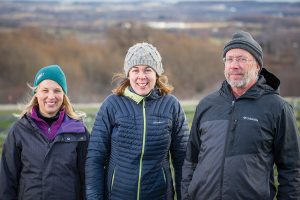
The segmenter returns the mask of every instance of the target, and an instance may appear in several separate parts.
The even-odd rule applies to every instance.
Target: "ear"
[[[33,97],[37,100],[38,98],[37,93],[35,92]]]
[[[261,68],[259,64],[256,62],[256,71],[258,75],[259,73]]]

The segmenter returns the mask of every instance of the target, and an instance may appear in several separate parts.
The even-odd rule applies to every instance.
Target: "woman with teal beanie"
[[[0,199],[11,200],[31,200],[35,199],[44,200],[80,200],[85,199],[85,175],[84,166],[89,136],[88,132],[82,121],[84,113],[75,112],[67,95],[68,89],[65,75],[61,68],[57,65],[52,65],[41,68],[38,72],[35,77],[32,89],[33,95],[31,99],[19,116],[19,118],[11,128],[4,143],[0,166]]]

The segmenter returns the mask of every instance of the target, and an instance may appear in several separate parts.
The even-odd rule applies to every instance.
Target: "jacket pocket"
[[[20,187],[18,195],[18,199],[20,200],[24,198],[25,184],[24,182],[20,184]]]
[[[166,176],[163,168],[161,168],[164,180],[165,184],[167,183],[166,180]]]
[[[242,119],[237,122],[235,130],[233,131],[234,141],[232,145],[231,145],[234,150],[235,153],[242,154],[249,154],[258,153],[262,151],[262,149],[264,142],[264,138],[263,138],[260,125],[256,118],[244,117]]]
[[[161,169],[159,185],[157,185],[157,189],[161,191],[163,193],[165,193],[167,189],[167,178],[166,173],[164,168],[162,167]]]
[[[113,189],[115,177],[116,171],[116,166],[113,171],[113,173],[111,179],[110,191],[114,190]]]
[[[74,142],[83,142],[87,141],[87,136],[82,134],[76,134],[78,135],[74,134],[64,133],[61,138],[61,142],[69,143]]]

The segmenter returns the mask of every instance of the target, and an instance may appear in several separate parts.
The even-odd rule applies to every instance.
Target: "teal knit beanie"
[[[33,86],[36,88],[39,85],[39,83],[43,81],[44,80],[52,80],[58,83],[62,88],[66,95],[67,93],[67,84],[65,75],[60,66],[56,65],[51,65],[42,68],[38,71],[35,77]],[[36,89],[35,88],[34,93],[36,92]]]

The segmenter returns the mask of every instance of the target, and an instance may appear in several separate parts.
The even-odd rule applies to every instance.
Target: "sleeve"
[[[188,141],[187,145],[186,154],[182,169],[182,175],[181,190],[182,200],[187,200],[192,199],[189,197],[188,190],[189,186],[193,176],[193,174],[198,162],[198,157],[200,146],[200,141],[199,134],[200,136],[198,125],[199,127],[199,106],[198,104],[193,120],[191,130]]]
[[[18,194],[19,182],[21,166],[21,159],[20,157],[21,151],[17,144],[14,133],[13,128],[9,131],[9,132],[7,137],[3,145],[1,161],[0,166],[0,199],[11,200],[19,199],[18,198]]]
[[[105,190],[106,186],[105,177],[105,173],[107,166],[110,152],[111,138],[111,133],[113,125],[112,125],[110,117],[110,111],[107,105],[108,104],[107,99],[101,107],[97,114],[95,122],[92,130],[87,153],[85,173],[86,177],[85,176],[86,182],[86,194],[87,200],[105,200]]]
[[[300,147],[298,138],[296,121],[292,107],[287,103],[285,103],[281,112],[281,114],[277,122],[275,142],[275,150],[274,154],[275,162],[278,172],[278,181],[279,183],[277,197],[278,200],[300,200]]]
[[[183,161],[185,156],[186,148],[189,132],[188,124],[186,118],[185,114],[182,108],[179,103],[180,102],[176,102],[178,103],[176,111],[176,116],[174,121],[175,121],[172,132],[172,136],[170,150],[175,176],[175,183],[176,189],[177,199],[181,199],[181,189],[182,167]]]
[[[78,157],[77,161],[80,178],[81,190],[80,194],[82,194],[82,195],[81,199],[85,200],[86,199],[86,195],[85,188],[86,187],[85,180],[85,164],[87,152],[88,145],[89,139],[90,134],[89,133],[87,129],[85,127],[86,133],[85,131],[86,139],[86,140],[82,142],[79,143],[77,152],[78,151],[77,155]]]

